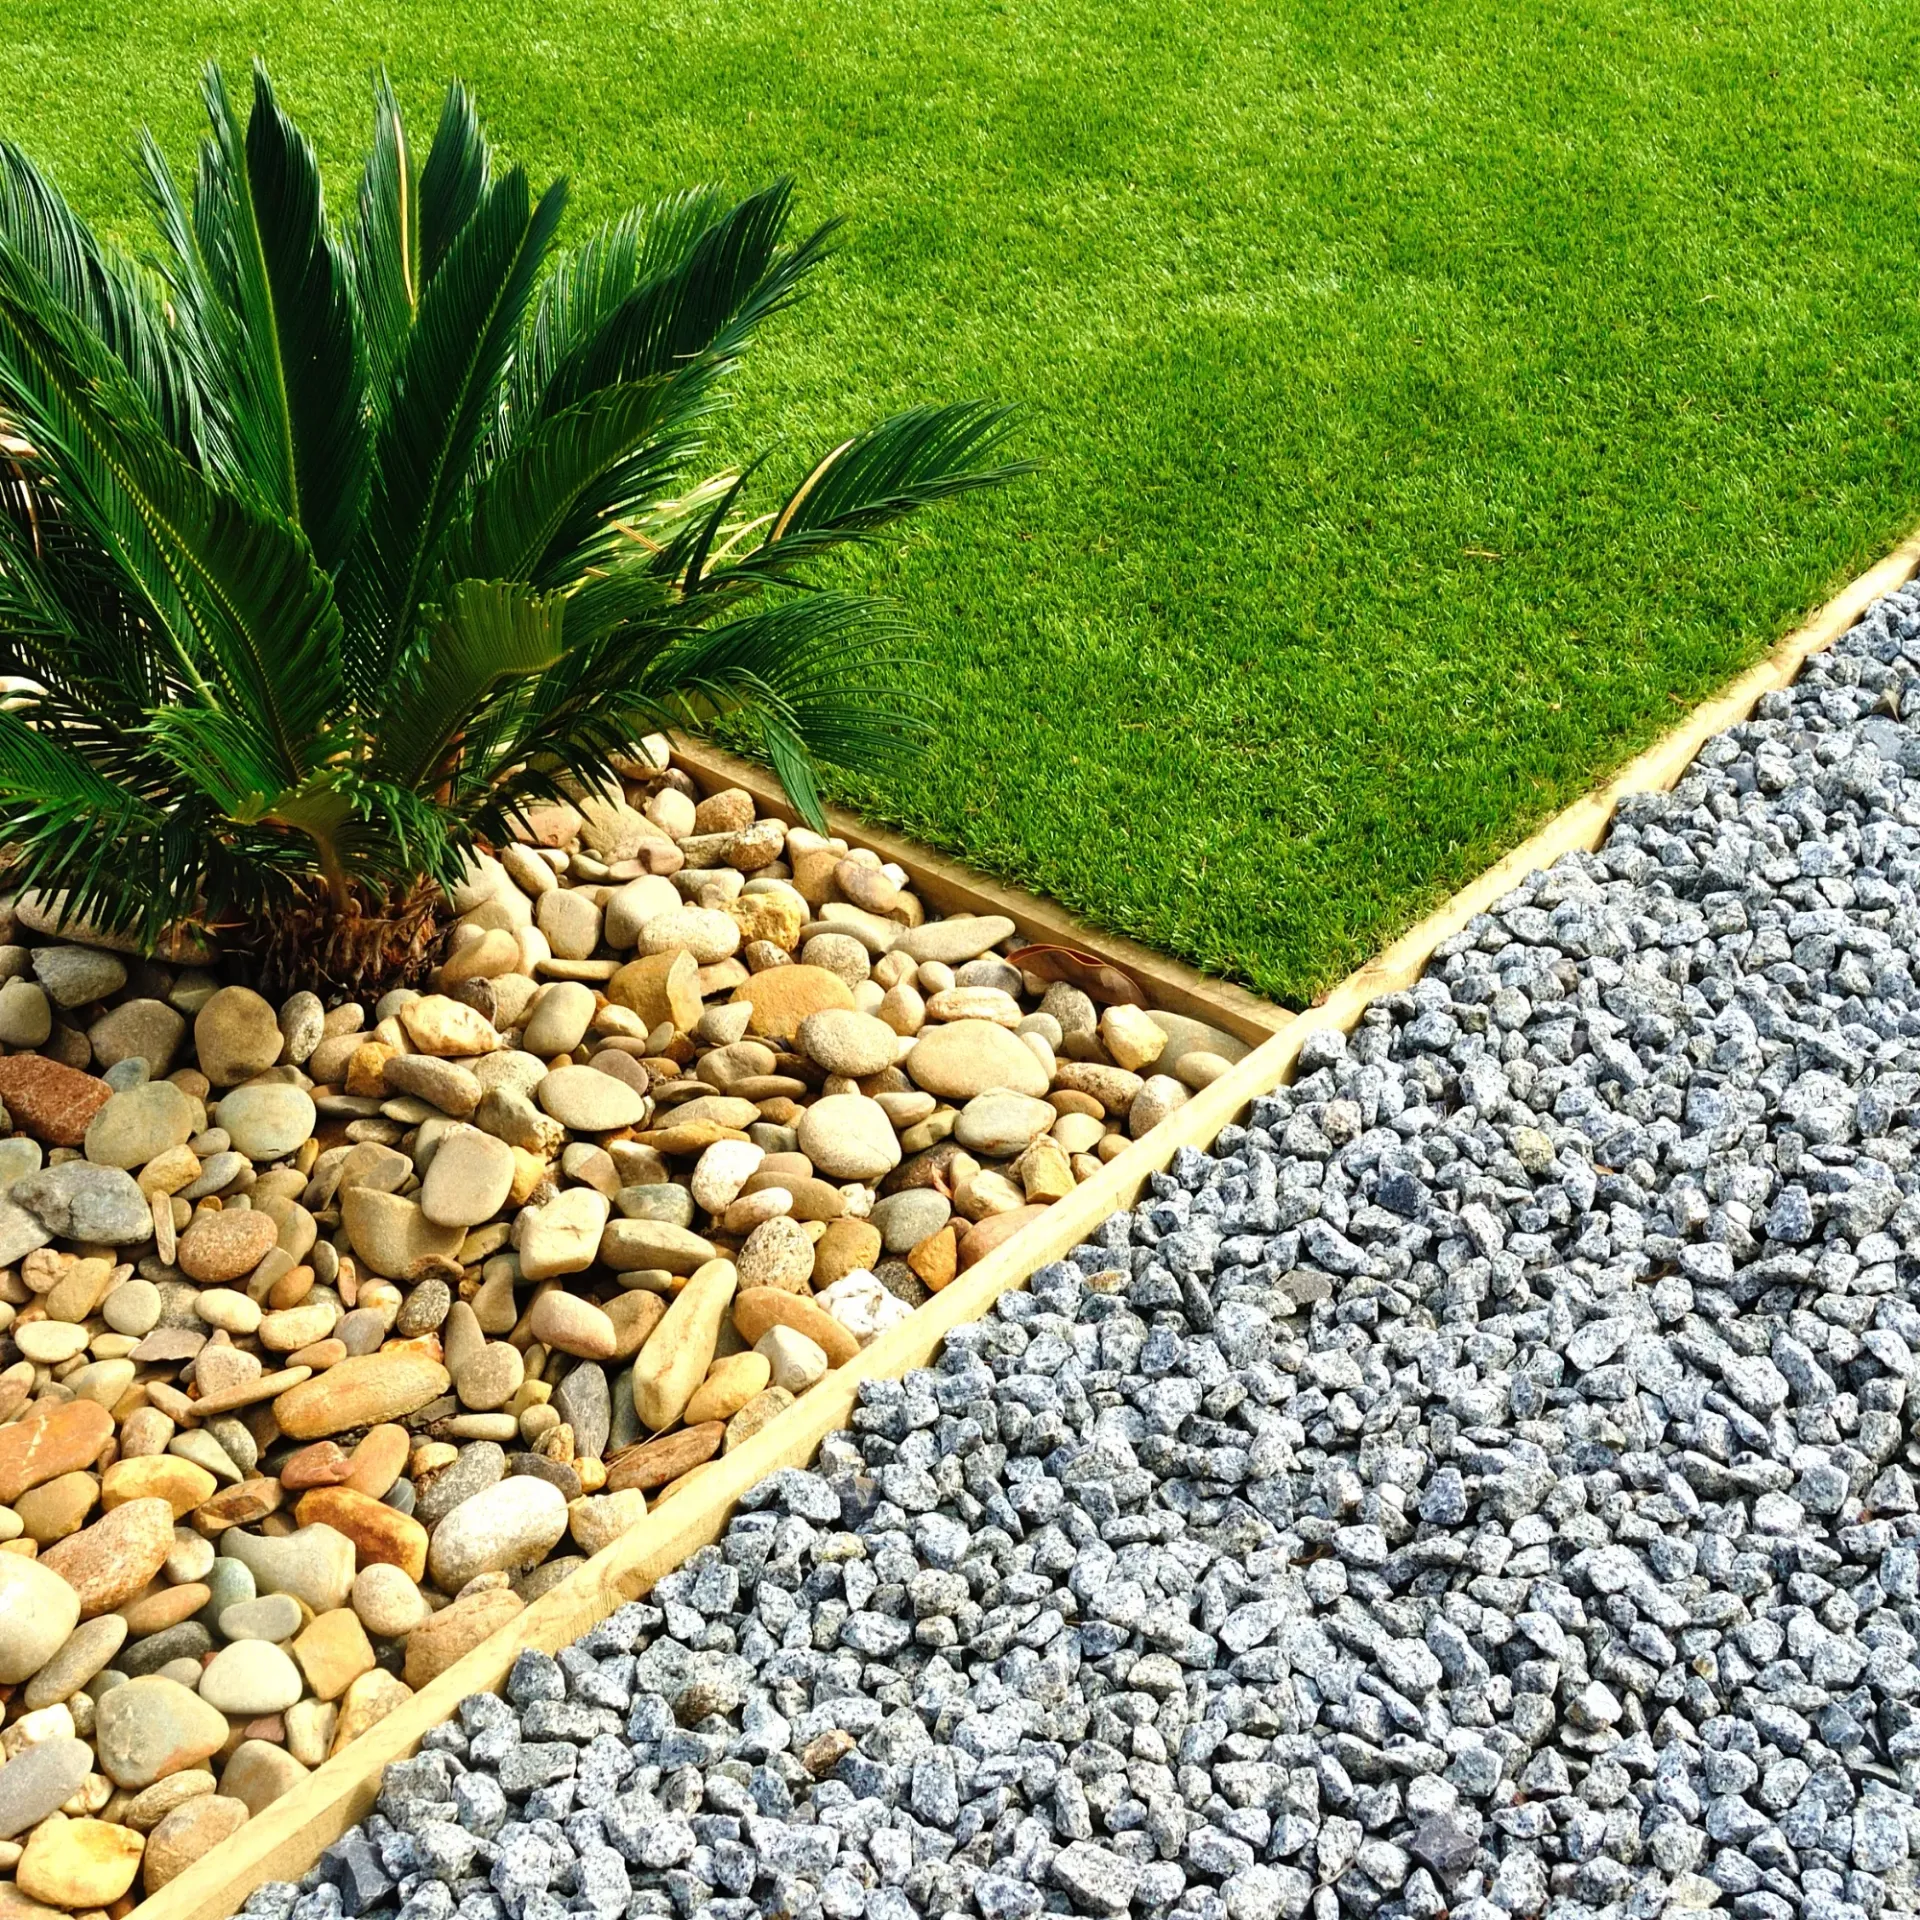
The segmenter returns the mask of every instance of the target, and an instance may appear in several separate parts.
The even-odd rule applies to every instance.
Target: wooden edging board
[[[522,1647],[556,1652],[721,1535],[741,1495],[782,1466],[809,1464],[826,1434],[847,1425],[863,1379],[896,1379],[931,1360],[951,1328],[981,1318],[999,1296],[1084,1239],[1112,1213],[1129,1207],[1181,1146],[1203,1146],[1257,1098],[1287,1081],[1305,1039],[1317,1031],[1352,1028],[1375,997],[1411,986],[1439,946],[1507,894],[1527,873],[1599,844],[1622,798],[1672,787],[1708,739],[1750,715],[1761,696],[1790,684],[1810,655],[1832,644],[1872,602],[1920,572],[1920,534],[1852,583],[1754,668],[1592,794],[1575,803],[1302,1015],[1292,1020],[1165,1121],[820,1384],[745,1445],[711,1463],[698,1485],[668,1501],[137,1908],[128,1920],[227,1920],[255,1887],[274,1879],[297,1879],[329,1844],[371,1810],[385,1765],[407,1755],[471,1693],[498,1690]],[[964,875],[965,889],[935,903],[982,901],[973,911],[1008,912],[1005,890]],[[925,856],[848,819],[848,834],[916,871]],[[731,762],[714,762],[716,783],[751,786]]]
[[[827,809],[831,830],[907,870],[917,893],[942,914],[1005,915],[1029,941],[1093,951],[1131,973],[1149,991],[1153,1006],[1218,1026],[1256,1046],[1289,1023],[1290,1014],[1233,983],[1217,979],[1120,936],[1090,929],[1053,901],[993,881],[936,852],[839,809]],[[731,786],[752,794],[759,814],[792,823],[799,817],[776,779],[766,770],[710,744],[673,737],[673,760],[705,794]]]

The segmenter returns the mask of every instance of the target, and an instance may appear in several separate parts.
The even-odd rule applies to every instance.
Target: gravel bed
[[[298,1920],[399,1909],[410,1920],[642,1916],[1166,1914],[1213,1920],[1657,1915],[1710,1908],[1749,1920],[1860,1920],[1915,1904],[1909,1852],[1920,1849],[1920,1537],[1905,1400],[1920,1348],[1920,988],[1920,725],[1920,592],[1888,598],[1799,684],[1710,746],[1674,794],[1631,802],[1600,855],[1568,857],[1445,946],[1419,986],[1376,1003],[1353,1034],[1312,1037],[1293,1085],[1154,1180],[1147,1200],[949,1341],[935,1368],[867,1391],[852,1430],[755,1491],[723,1539],[560,1655],[522,1654],[503,1698],[477,1697],[386,1778],[378,1809],[301,1883],[260,1889],[247,1911]]]

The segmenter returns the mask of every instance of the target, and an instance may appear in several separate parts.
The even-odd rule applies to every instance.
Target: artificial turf
[[[1024,405],[1021,444],[1045,469],[1005,495],[939,515],[876,572],[918,616],[941,719],[917,769],[882,792],[838,783],[871,812],[1123,931],[1290,1002],[1309,998],[1735,670],[1920,517],[1913,397],[1920,370],[1920,110],[1904,13],[1882,0],[1739,0],[1711,9],[1677,0],[1207,0],[761,0],[753,6],[575,0],[10,0],[0,58],[0,130],[25,143],[87,211],[124,233],[139,222],[125,151],[140,120],[185,154],[198,63],[265,53],[341,204],[368,127],[367,72],[384,61],[421,133],[445,75],[468,78],[496,139],[534,171],[575,177],[574,227],[679,183],[798,175],[807,212],[850,215],[843,251],[805,312],[782,323],[744,385],[751,422],[810,450],[911,399],[996,394]]]

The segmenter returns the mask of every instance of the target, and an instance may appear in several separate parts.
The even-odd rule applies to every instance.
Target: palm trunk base
[[[344,912],[319,888],[264,925],[226,934],[225,950],[259,992],[275,1000],[300,989],[315,991],[329,1006],[349,999],[371,1003],[395,988],[421,986],[437,961],[448,910],[444,895],[435,884],[422,880],[400,899],[374,900],[353,886]]]

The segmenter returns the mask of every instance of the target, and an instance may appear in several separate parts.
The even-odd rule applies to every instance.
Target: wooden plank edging
[[[1031,940],[1095,951],[1134,975],[1148,988],[1155,1006],[1219,1026],[1255,1046],[1289,1023],[1290,1013],[1230,981],[1216,978],[1125,938],[1091,928],[1050,899],[996,882],[937,852],[833,806],[826,814],[833,832],[905,868],[913,878],[915,891],[943,914],[1004,914]],[[706,794],[724,787],[741,787],[753,796],[758,812],[793,824],[799,816],[769,771],[712,745],[673,736],[673,757]]]
[[[227,1920],[255,1887],[274,1879],[297,1879],[329,1844],[371,1810],[385,1765],[405,1757],[471,1693],[497,1690],[523,1646],[555,1652],[721,1535],[741,1495],[781,1466],[809,1464],[825,1435],[847,1425],[861,1380],[900,1377],[930,1360],[951,1328],[981,1318],[998,1297],[1084,1239],[1110,1214],[1133,1205],[1151,1172],[1163,1169],[1182,1146],[1203,1146],[1259,1097],[1286,1082],[1305,1040],[1316,1031],[1351,1028],[1377,996],[1411,986],[1438,947],[1503,898],[1528,872],[1600,843],[1622,798],[1672,788],[1709,738],[1748,717],[1763,694],[1789,686],[1811,655],[1832,645],[1872,602],[1920,573],[1920,533],[1859,577],[1748,672],[1593,793],[1578,800],[1301,1015],[1288,1021],[1222,1077],[841,1368],[741,1448],[715,1461],[698,1487],[667,1502],[132,1912],[128,1920]],[[939,861],[966,882],[933,903],[1008,914],[1024,929],[1049,923],[1001,903],[1012,897],[1046,911],[1061,931],[1042,935],[1119,956],[1124,943],[1081,929],[1059,910]],[[834,827],[914,872],[934,856],[841,814]],[[702,748],[716,784],[771,785],[758,769]],[[1174,964],[1150,955],[1154,985]],[[1181,969],[1208,994],[1224,985]],[[1264,1020],[1276,1011],[1246,995]],[[1193,1015],[1228,1024],[1219,1009]]]

